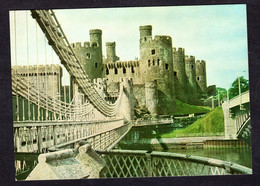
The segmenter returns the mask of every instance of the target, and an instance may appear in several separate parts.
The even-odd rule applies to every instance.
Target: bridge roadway
[[[98,121],[51,121],[19,122],[14,122],[14,144],[15,152],[48,152],[49,149],[54,149],[57,147],[64,148],[73,147],[80,141],[84,140],[90,142],[94,149],[106,149],[121,137],[129,131],[132,125],[131,122],[125,123],[123,118],[118,119],[113,119]]]

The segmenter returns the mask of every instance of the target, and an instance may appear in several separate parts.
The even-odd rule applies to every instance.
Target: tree
[[[219,99],[222,100],[223,100],[224,96],[226,99],[227,91],[225,88],[217,87],[216,90],[216,94],[217,98],[219,93]]]
[[[229,94],[229,99],[230,99],[238,95],[239,95],[239,91],[238,78],[236,78],[236,79],[232,84],[231,88],[228,90]],[[245,91],[249,90],[249,81],[242,76],[240,76],[239,79],[240,79],[240,83],[241,93],[245,92]]]

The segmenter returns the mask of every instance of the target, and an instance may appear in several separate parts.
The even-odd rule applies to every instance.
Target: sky
[[[229,88],[238,75],[243,76],[248,79],[248,57],[247,38],[246,5],[206,5],[204,6],[146,7],[130,8],[110,8],[88,9],[54,10],[55,13],[70,43],[89,41],[89,29],[102,29],[103,51],[103,55],[106,55],[105,42],[116,42],[116,53],[120,60],[134,60],[137,56],[139,59],[139,26],[144,25],[153,25],[152,35],[168,35],[172,37],[173,47],[180,47],[185,48],[185,54],[195,56],[196,60],[205,60],[207,71],[207,84],[225,88]],[[10,19],[12,64],[19,64],[29,62],[29,64],[35,64],[37,60],[37,45],[38,47],[38,63],[58,63],[58,59],[54,53],[52,58],[51,48],[47,45],[44,37],[40,29],[31,18],[29,11],[16,11],[16,24],[14,19],[14,13],[10,11]],[[26,38],[26,23],[28,23],[28,42]],[[15,29],[16,25],[16,46],[14,37]],[[30,54],[29,61],[26,54],[28,50]],[[28,22],[26,22],[26,13],[28,18]],[[31,47],[27,47],[27,42]],[[15,50],[16,52],[16,59],[15,61]],[[36,35],[36,27],[38,27]]]

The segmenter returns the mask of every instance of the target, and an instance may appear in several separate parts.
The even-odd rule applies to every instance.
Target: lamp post
[[[220,101],[219,90],[218,93],[218,106],[220,106]]]
[[[240,108],[240,110],[244,110],[244,108],[242,104],[242,100],[241,89],[241,85],[239,73],[238,74],[238,82],[239,94],[240,104],[239,102]],[[244,72],[246,71],[241,71]]]

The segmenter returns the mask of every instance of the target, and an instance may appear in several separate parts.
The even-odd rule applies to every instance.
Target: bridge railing
[[[114,129],[124,125],[124,119],[115,119],[111,120],[84,122],[79,121],[77,122],[73,121],[41,122],[34,122],[36,121],[30,123],[14,122],[14,144],[15,152],[47,152],[48,148],[56,145],[63,144],[67,142],[84,138],[97,135],[97,134],[101,135]]]
[[[158,118],[160,119],[156,119],[142,120],[136,120],[134,124],[136,126],[149,125],[164,124],[172,123],[174,122],[173,118]]]
[[[247,91],[240,94],[242,95],[239,95],[233,98],[228,101],[229,105],[229,109],[230,108],[237,106],[241,103],[242,104],[246,103],[250,101],[249,90]]]
[[[109,178],[114,177],[114,178],[127,177],[150,177],[173,176],[188,176],[211,175],[223,175],[246,174],[252,174],[252,169],[233,163],[215,159],[196,156],[173,153],[163,152],[155,152],[157,151],[150,152],[139,150],[135,151],[131,150],[113,150],[108,152],[106,151],[97,151],[97,153],[103,156],[106,162],[106,166],[101,173],[101,177]]]

